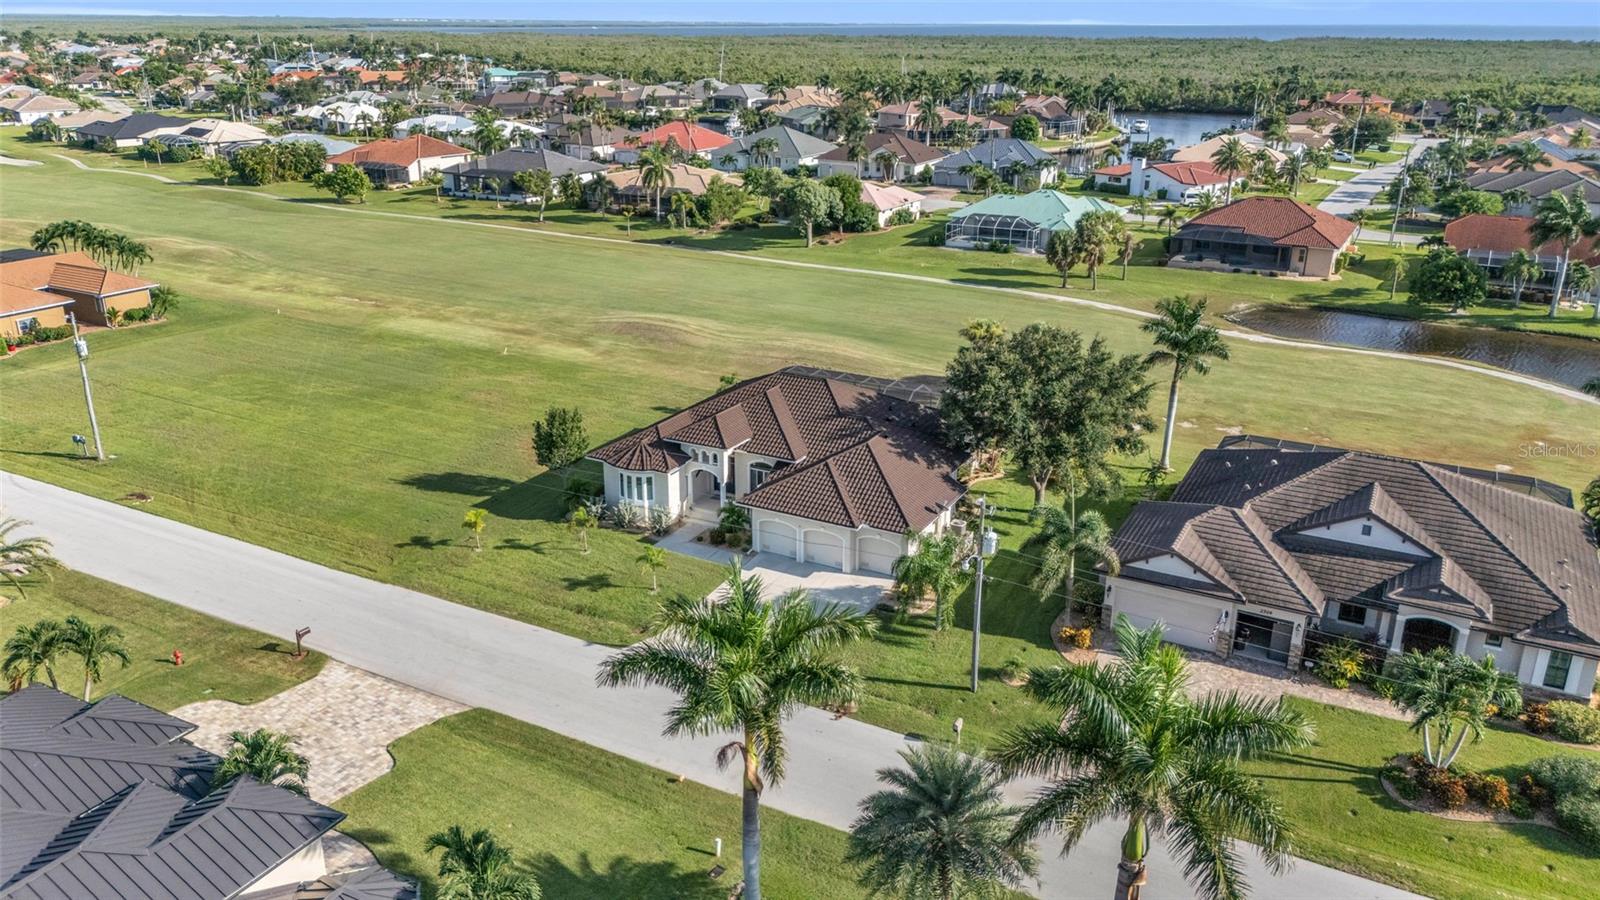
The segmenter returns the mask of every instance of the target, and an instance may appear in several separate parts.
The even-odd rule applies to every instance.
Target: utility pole
[[[73,330],[73,345],[78,358],[89,420],[93,437],[97,459],[103,462],[106,457],[95,412],[87,365],[89,352],[86,341],[79,336],[78,325],[75,315],[69,312],[68,318]]]
[[[980,497],[978,501],[980,515],[978,533],[978,551],[976,555],[977,579],[976,583],[971,661],[971,692],[976,693],[978,689],[982,607],[986,557],[994,553],[997,546],[997,535],[986,527],[986,518],[988,506],[986,498]]]
[[[1412,151],[1415,147],[1415,142],[1408,143],[1406,152],[1400,172],[1400,185],[1392,218],[1389,242],[1391,247],[1395,246],[1399,214],[1403,204],[1405,192],[1409,179],[1409,159]]]

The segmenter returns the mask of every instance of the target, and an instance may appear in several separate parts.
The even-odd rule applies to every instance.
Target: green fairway
[[[126,669],[110,662],[104,680],[96,683],[94,697],[117,693],[165,711],[199,700],[225,700],[244,704],[255,703],[318,674],[326,657],[313,651],[301,662],[291,659],[293,647],[263,634],[71,570],[57,570],[51,579],[30,585],[25,598],[8,589],[11,602],[0,608],[0,633],[7,637],[19,626],[45,619],[62,620],[74,614],[95,625],[110,624],[122,629],[131,661]],[[60,689],[81,696],[84,678],[78,658],[66,653],[57,665]],[[172,651],[182,650],[184,665],[173,665]]]
[[[1590,895],[1600,880],[1600,858],[1560,832],[1542,825],[1454,821],[1410,810],[1389,798],[1378,783],[1376,772],[1395,755],[1420,750],[1420,736],[1409,732],[1406,723],[1295,699],[1292,703],[1315,721],[1318,736],[1314,746],[1285,758],[1248,764],[1278,796],[1296,827],[1295,854],[1439,898],[1571,898]],[[1456,766],[1501,775],[1514,783],[1530,760],[1548,755],[1588,753],[1497,726],[1489,728],[1482,743],[1467,745]]]
[[[4,405],[4,466],[100,496],[150,493],[146,509],[334,566],[613,645],[638,639],[655,604],[638,564],[640,538],[598,531],[586,556],[562,523],[564,481],[531,462],[529,424],[547,405],[578,405],[596,444],[708,394],[726,372],[749,376],[795,361],[890,376],[939,370],[957,345],[959,325],[978,315],[1014,326],[1041,319],[1104,335],[1120,350],[1142,352],[1147,344],[1131,316],[1015,294],[498,229],[357,214],[233,193],[175,188],[137,177],[76,171],[59,162],[6,177],[4,239],[15,244],[47,219],[72,215],[148,239],[158,260],[145,271],[176,286],[187,298],[169,323],[91,336],[100,417],[114,461],[104,466],[74,459],[68,436],[84,428],[76,365],[64,344],[31,349],[4,363],[0,388],[29,402]],[[1595,436],[1593,406],[1486,377],[1408,361],[1239,343],[1230,362],[1184,386],[1175,458],[1181,469],[1198,450],[1237,430],[1524,472],[1578,487],[1592,477],[1585,460],[1528,452],[1537,440],[1559,445]],[[1023,708],[1016,692],[988,682],[976,699],[964,691],[969,615],[964,605],[956,629],[935,639],[918,624],[888,627],[884,638],[857,651],[870,686],[862,717],[909,731],[941,733],[957,714],[982,738],[1000,732]],[[1025,589],[1033,562],[1011,555],[998,562],[986,609],[985,667],[1049,652],[1047,626],[1057,611]],[[698,595],[715,584],[713,565],[673,556],[662,589]],[[483,553],[470,549],[460,518],[473,505],[491,513]],[[1450,398],[1449,420],[1415,415],[1418,398]],[[904,238],[891,233],[820,249],[805,259]],[[1023,485],[989,484],[1017,511],[1032,503]],[[988,255],[936,251],[931,259],[980,267]],[[1001,516],[1008,548],[1019,548],[1027,527]],[[1146,268],[1125,285],[1130,296],[1150,277],[1184,274]],[[1107,273],[1100,294],[1121,281]],[[1284,283],[1253,278],[1265,290]]]
[[[739,843],[740,799],[694,782],[677,782],[666,773],[485,710],[471,710],[427,726],[391,744],[395,770],[334,804],[350,816],[340,829],[365,842],[387,866],[433,883],[438,858],[424,853],[426,837],[455,823],[470,830],[484,826],[513,849],[517,866],[536,875],[547,898],[720,899],[740,880]],[[853,869],[844,863],[845,833],[770,809],[763,811],[762,887],[773,898],[862,897]],[[706,873],[718,863],[728,870],[715,882]],[[717,837],[723,839],[723,857],[712,856]]]

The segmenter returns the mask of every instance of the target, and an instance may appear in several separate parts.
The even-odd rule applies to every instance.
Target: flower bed
[[[1411,809],[1456,820],[1513,823],[1534,822],[1554,827],[1554,822],[1543,807],[1520,791],[1514,795],[1505,777],[1461,769],[1441,769],[1430,764],[1418,753],[1396,756],[1379,774],[1381,784],[1390,797]]]

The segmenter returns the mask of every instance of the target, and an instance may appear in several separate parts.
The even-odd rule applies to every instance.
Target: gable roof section
[[[867,159],[870,160],[881,152],[887,151],[893,154],[902,162],[914,165],[938,160],[947,155],[944,151],[932,147],[905,134],[897,132],[874,132],[866,137]],[[839,146],[818,158],[833,161],[849,161],[849,147]]]
[[[192,120],[184,118],[154,114],[140,113],[121,118],[89,123],[79,127],[78,132],[80,136],[120,140],[136,138],[157,129],[177,129],[188,126]]]
[[[673,121],[649,130],[638,136],[637,141],[638,146],[643,147],[661,144],[675,143],[683,151],[694,154],[710,151],[731,144],[734,140],[723,134],[689,122]]]
[[[981,164],[998,171],[1012,165],[1029,166],[1053,162],[1055,157],[1027,141],[1013,138],[996,138],[981,143],[971,148],[947,157],[934,164],[936,168],[958,170],[967,164]]]
[[[1288,533],[1300,533],[1322,526],[1336,524],[1364,517],[1370,517],[1378,520],[1417,546],[1419,552],[1438,552],[1435,544],[1424,529],[1412,519],[1408,513],[1392,499],[1378,482],[1372,482],[1287,526],[1282,530]]]
[[[524,171],[548,170],[555,177],[570,173],[580,175],[601,172],[606,167],[593,161],[579,159],[553,150],[513,148],[447,167],[443,171],[459,175],[479,176],[512,175]]]
[[[860,196],[861,200],[880,211],[887,211],[897,209],[906,205],[919,202],[924,199],[922,195],[896,185],[863,181]]]
[[[1458,251],[1478,250],[1509,254],[1520,248],[1540,257],[1560,257],[1563,251],[1561,245],[1553,240],[1535,248],[1530,230],[1534,220],[1530,217],[1481,214],[1470,214],[1449,222],[1444,229],[1445,240]],[[1600,237],[1590,237],[1573,246],[1573,259],[1600,263]],[[1596,193],[1596,200],[1600,200],[1600,193]]]
[[[1600,202],[1600,181],[1565,169],[1553,169],[1542,171],[1497,172],[1487,171],[1466,177],[1466,184],[1470,189],[1498,193],[1514,189],[1525,190],[1533,199],[1540,199],[1554,193],[1569,193],[1577,187],[1581,186],[1589,203]]]
[[[776,157],[808,158],[820,156],[834,149],[835,145],[829,142],[783,125],[775,125],[742,137],[730,144],[730,152],[752,154],[755,143],[765,139],[771,139],[777,143]]]
[[[28,298],[22,291],[102,297],[156,287],[157,283],[106,269],[95,262],[87,253],[75,251],[70,253],[17,255],[0,260],[0,285],[4,285],[7,305],[25,302]],[[45,301],[41,298],[31,305],[41,306]]]
[[[1342,249],[1357,230],[1354,223],[1288,198],[1280,197],[1249,197],[1194,217],[1179,230],[1209,226],[1234,229],[1248,235],[1268,240],[1278,246]]]

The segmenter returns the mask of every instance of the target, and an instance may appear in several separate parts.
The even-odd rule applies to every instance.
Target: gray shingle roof
[[[583,160],[549,149],[527,149],[515,148],[444,168],[444,172],[465,176],[500,177],[508,179],[523,171],[549,170],[556,179],[568,173],[583,175],[601,172],[606,166],[587,160]]]
[[[1426,606],[1478,619],[1508,633],[1592,649],[1600,643],[1600,565],[1594,537],[1580,514],[1537,493],[1525,493],[1431,463],[1350,451],[1277,449],[1257,446],[1203,451],[1168,502],[1142,502],[1116,534],[1118,549],[1128,561],[1173,552],[1206,571],[1191,542],[1195,536],[1249,600],[1293,608],[1300,605],[1297,595],[1308,595],[1320,610],[1321,597]],[[1336,542],[1302,531],[1309,527],[1369,515],[1409,538],[1417,547],[1403,552]],[[1252,541],[1223,514],[1247,514],[1240,526],[1260,521]]]
[[[1027,166],[1056,161],[1052,155],[1027,141],[1013,138],[997,138],[979,144],[971,148],[949,156],[934,164],[936,169],[957,170],[966,165],[976,163],[1000,171],[1012,165]]]
[[[1569,193],[1576,187],[1581,185],[1589,202],[1600,202],[1600,182],[1567,170],[1557,169],[1547,171],[1485,172],[1470,176],[1466,180],[1467,186],[1475,190],[1499,193],[1514,189],[1520,189],[1536,200],[1557,192]]]
[[[119,696],[88,704],[42,685],[32,685],[0,701],[0,895],[10,900],[86,900],[156,897],[192,900],[232,896],[333,827],[344,815],[284,789],[243,778],[212,792],[209,781],[219,758],[180,739],[192,725]]]
[[[798,158],[819,157],[834,149],[834,144],[782,125],[776,125],[737,139],[734,143],[715,152],[720,156],[725,153],[749,154],[757,141],[770,138],[776,142],[777,147],[774,156],[780,158]]]

